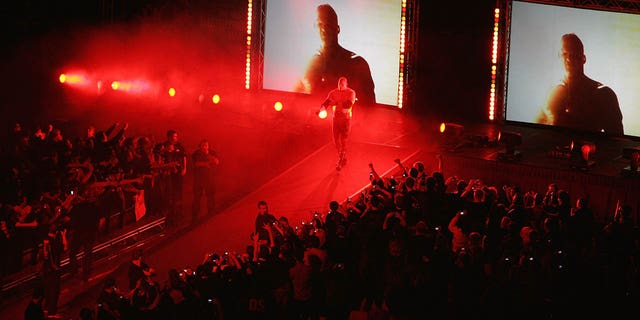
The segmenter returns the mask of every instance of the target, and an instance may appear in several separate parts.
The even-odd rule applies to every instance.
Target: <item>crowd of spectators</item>
[[[517,184],[493,186],[476,179],[445,177],[439,169],[429,174],[420,160],[407,168],[397,159],[396,176],[381,177],[370,163],[370,185],[360,195],[329,203],[326,212],[318,212],[293,227],[286,216],[276,217],[269,212],[266,201],[259,202],[255,228],[245,252],[206,252],[200,265],[170,269],[167,283],[157,283],[154,267],[147,265],[139,251],[131,258],[128,287],[120,289],[113,278],[107,278],[97,303],[82,310],[82,319],[355,319],[362,318],[393,319],[494,317],[547,318],[628,311],[638,300],[640,239],[632,207],[621,202],[606,222],[596,222],[587,196],[575,197],[552,182],[546,190],[528,190]],[[76,252],[95,239],[87,237],[107,229],[110,213],[126,206],[125,193],[145,188],[144,180],[135,179],[151,173],[154,143],[148,136],[124,137],[128,126],[116,123],[102,132],[90,126],[85,137],[65,138],[61,130],[50,126],[27,132],[16,123],[11,140],[2,151],[2,198],[0,202],[0,239],[2,276],[21,269],[23,249],[34,247],[30,262],[46,264],[54,275],[61,251]],[[41,303],[49,314],[56,314],[49,287],[37,289],[27,311],[36,315]],[[133,180],[133,190],[117,182]],[[89,271],[91,266],[83,265],[83,274]],[[95,185],[102,190],[92,196]]]
[[[548,190],[524,190],[518,185],[491,186],[477,179],[445,178],[439,170],[428,174],[419,160],[407,170],[398,159],[397,176],[380,177],[371,163],[370,186],[356,197],[330,202],[326,212],[318,212],[293,227],[286,216],[277,217],[270,213],[266,201],[259,201],[255,228],[245,252],[206,252],[200,265],[168,269],[168,282],[161,284],[154,279],[155,269],[145,263],[139,251],[132,257],[128,289],[119,289],[109,277],[94,310],[98,319],[434,319],[508,318],[529,319],[574,318],[585,316],[613,316],[632,311],[639,299],[638,259],[640,251],[638,231],[630,206],[621,203],[606,222],[596,222],[587,197],[574,197],[554,183],[549,184]]]
[[[19,272],[26,266],[38,264],[38,251],[48,234],[63,234],[64,247],[72,253],[95,241],[97,237],[111,234],[110,228],[122,228],[125,221],[125,209],[131,206],[133,196],[145,188],[144,175],[151,174],[152,142],[148,136],[129,137],[125,135],[129,124],[116,123],[102,131],[89,125],[84,135],[69,137],[59,128],[49,125],[41,127],[25,128],[16,122],[1,150],[0,182],[2,191],[0,198],[0,247],[3,253],[0,257],[0,276],[4,277]]]

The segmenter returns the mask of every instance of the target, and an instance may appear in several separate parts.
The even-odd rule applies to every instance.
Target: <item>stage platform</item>
[[[530,191],[541,193],[545,192],[549,183],[555,183],[562,189],[568,191],[573,202],[579,197],[588,197],[597,219],[602,222],[608,221],[614,212],[617,201],[632,205],[636,219],[640,201],[640,175],[628,170],[630,160],[623,157],[623,149],[628,148],[638,148],[640,142],[630,137],[607,137],[591,134],[579,133],[547,127],[536,127],[518,124],[464,124],[464,136],[458,144],[442,143],[434,150],[429,150],[416,156],[432,160],[435,154],[441,154],[443,158],[443,172],[446,177],[455,175],[463,179],[480,178],[487,184],[498,186],[518,184],[523,192]],[[496,141],[500,131],[520,133],[522,142],[516,148],[517,156],[504,155],[505,147]],[[588,163],[570,159],[570,148],[572,141],[578,142],[587,141],[595,146],[595,151],[590,155]],[[444,137],[438,137],[442,142]]]

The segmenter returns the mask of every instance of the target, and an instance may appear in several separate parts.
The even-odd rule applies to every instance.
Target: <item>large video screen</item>
[[[339,0],[335,1],[295,0],[268,0],[266,4],[266,14],[264,48],[263,89],[291,92],[301,92],[322,97],[327,95],[330,90],[337,88],[338,79],[341,75],[347,77],[349,86],[356,91],[357,103],[394,105],[398,105],[398,86],[400,55],[400,34],[402,7],[402,0]]]
[[[608,135],[640,136],[640,31],[640,15],[625,13],[558,6],[513,0],[512,5],[506,77],[506,99],[505,104],[506,120],[555,126],[586,132],[601,132]]]

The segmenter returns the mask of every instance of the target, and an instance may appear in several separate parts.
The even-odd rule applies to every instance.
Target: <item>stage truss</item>
[[[640,13],[640,0],[533,0],[527,2],[558,5],[582,8],[594,9],[630,13]]]

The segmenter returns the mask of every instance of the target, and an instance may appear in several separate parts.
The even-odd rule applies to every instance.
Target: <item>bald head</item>
[[[322,4],[317,7],[318,19],[319,22],[323,22],[325,24],[334,26],[338,26],[338,18],[336,13],[334,9],[328,4]]]
[[[346,77],[340,77],[338,80],[338,88],[341,90],[343,90],[347,88],[348,86],[348,81]]]
[[[574,52],[582,54],[584,51],[583,43],[577,35],[573,33],[569,33],[571,34],[564,34],[562,37],[562,42],[563,48],[565,48]]]
[[[572,33],[568,34],[564,34],[561,40],[562,44],[561,53],[564,64],[565,69],[569,78],[578,77],[584,75],[584,65],[586,61],[586,57],[584,53],[583,43],[577,35]]]
[[[326,4],[322,4],[317,7],[317,24],[323,46],[324,47],[332,47],[338,44],[338,35],[340,31],[337,15],[335,11],[330,5]]]

